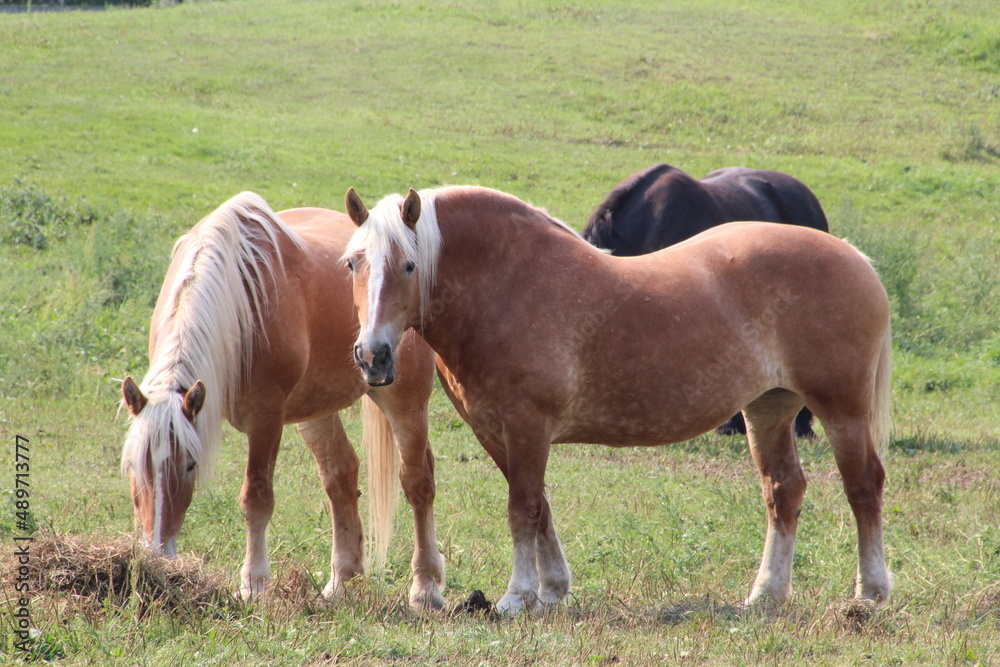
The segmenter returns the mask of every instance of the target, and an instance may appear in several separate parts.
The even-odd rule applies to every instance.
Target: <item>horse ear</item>
[[[125,403],[133,416],[137,416],[145,406],[148,400],[129,375],[122,382],[121,392]]]
[[[186,392],[183,401],[182,409],[186,417],[193,422],[198,413],[203,408],[206,392],[206,387],[202,381],[198,380],[193,387]]]
[[[369,213],[367,208],[353,187],[350,187],[345,196],[345,203],[347,212],[352,221],[359,227],[368,219]]]
[[[402,218],[404,222],[410,229],[415,231],[415,226],[421,214],[421,203],[419,195],[414,189],[410,188],[407,196],[402,205],[401,210]]]

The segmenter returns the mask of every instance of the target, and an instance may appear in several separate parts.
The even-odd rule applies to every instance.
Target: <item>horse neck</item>
[[[579,252],[599,252],[564,229],[540,211],[508,195],[484,191],[478,194],[443,197],[436,202],[437,218],[442,236],[442,251],[438,261],[436,281],[420,332],[433,347],[444,349],[454,341],[456,331],[464,338],[482,331],[485,321],[506,309],[505,300],[515,291],[544,290],[548,277],[545,266],[573,265]]]

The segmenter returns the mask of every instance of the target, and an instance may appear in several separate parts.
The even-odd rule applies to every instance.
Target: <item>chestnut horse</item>
[[[380,488],[370,487],[375,550],[384,559],[396,498],[395,477],[397,444],[402,462],[400,478],[416,522],[411,605],[443,607],[444,563],[437,549],[433,514],[434,484],[433,458],[428,445],[428,402],[433,387],[434,353],[415,333],[404,337],[399,350],[399,380],[390,387],[372,388],[359,377],[350,350],[358,328],[348,272],[339,260],[355,227],[345,214],[306,207],[275,214],[260,196],[244,192],[222,205],[178,241],[150,323],[149,371],[139,386],[128,376],[121,385],[124,401],[133,418],[123,449],[122,466],[129,478],[137,525],[152,548],[169,556],[176,553],[176,542],[197,479],[208,471],[221,443],[221,421],[225,419],[248,436],[248,457],[240,504],[247,526],[247,549],[241,575],[241,593],[248,598],[264,592],[270,577],[265,531],[274,507],[272,479],[284,424],[295,423],[315,459],[332,512],[331,576],[322,593],[329,598],[342,593],[344,582],[364,571],[363,532],[358,510],[358,460],[337,413],[364,397],[362,415],[372,479],[384,482]]]
[[[713,171],[698,181],[678,168],[665,164],[657,164],[630,176],[614,187],[602,203],[597,206],[581,233],[588,242],[617,256],[632,256],[650,253],[681,242],[712,227],[729,222],[751,220],[801,225],[828,232],[827,218],[817,198],[807,186],[793,177],[780,172],[733,167]],[[804,407],[795,420],[796,436],[813,437],[812,414]],[[747,433],[742,414],[738,413],[715,430],[724,435]]]
[[[659,253],[630,258],[611,257],[586,243],[568,227],[510,195],[477,187],[454,187],[386,198],[370,214],[352,189],[347,196],[347,211],[359,228],[346,250],[361,327],[354,353],[366,379],[377,386],[391,377],[403,333],[414,327],[439,355],[438,368],[452,402],[509,481],[508,519],[514,545],[513,574],[497,609],[512,616],[522,608],[554,603],[569,593],[570,577],[543,485],[550,443],[598,443],[616,446],[659,445],[685,440],[711,429],[742,407],[747,423],[750,450],[761,479],[767,526],[761,565],[746,603],[783,602],[789,597],[797,521],[806,485],[792,427],[798,409],[807,404],[825,427],[858,528],[857,596],[878,600],[890,596],[890,578],[883,555],[881,505],[884,471],[878,452],[888,434],[890,377],[889,308],[885,292],[867,259],[847,243],[810,228],[753,222],[724,225]]]

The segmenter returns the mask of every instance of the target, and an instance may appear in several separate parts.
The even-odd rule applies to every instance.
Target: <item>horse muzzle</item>
[[[177,555],[177,537],[174,536],[164,541],[158,543],[154,543],[150,536],[144,534],[140,537],[143,545],[157,555],[169,558],[175,558]]]
[[[394,380],[394,360],[391,347],[387,344],[380,344],[370,347],[357,343],[354,348],[354,358],[368,384],[375,387],[390,385]]]

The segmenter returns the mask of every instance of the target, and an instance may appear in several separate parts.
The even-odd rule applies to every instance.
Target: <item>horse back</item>
[[[704,334],[688,348],[708,345],[714,336],[716,348],[734,345],[746,353],[742,358],[756,361],[748,372],[760,372],[766,380],[806,394],[830,383],[829,369],[841,359],[846,370],[853,358],[860,364],[853,370],[863,369],[864,361],[877,358],[889,321],[888,300],[884,288],[868,259],[847,242],[806,227],[754,222],[737,222],[717,227],[678,245],[643,258],[674,279],[670,286],[673,311],[712,313],[715,323],[697,328]],[[829,358],[817,358],[817,350],[825,350]],[[687,289],[677,289],[678,284],[690,285]]]
[[[355,227],[346,215],[330,210],[315,208],[300,208],[279,212],[278,217],[300,238],[300,245],[281,240],[277,249],[281,256],[283,273],[271,283],[264,335],[257,338],[246,405],[280,399],[283,403],[284,423],[294,423],[353,404],[367,389],[354,366],[350,355],[357,324],[351,293],[350,275],[340,258]]]
[[[619,256],[633,256],[648,253],[684,240],[723,221],[721,214],[709,193],[697,181],[681,170],[666,164],[658,164],[637,173],[618,184],[592,214],[582,233],[586,240]]]
[[[828,227],[825,215],[815,195],[800,181],[779,172],[733,167],[713,172],[700,181],[669,165],[659,164],[637,173],[618,184],[595,210],[583,231],[584,238],[594,245],[610,250],[614,255],[631,256],[649,253],[678,243],[720,224],[744,220],[754,220],[799,225],[827,231]]]
[[[828,222],[822,207],[814,194],[805,184],[791,176],[780,172],[736,167],[731,167],[711,172],[700,181],[706,189],[710,191],[726,222],[749,220],[772,222],[808,227],[825,232],[829,231]]]

